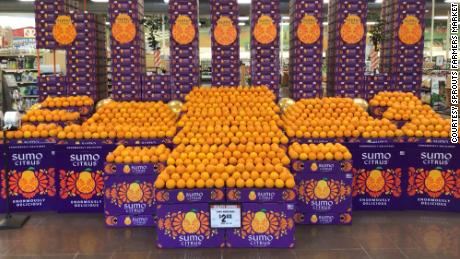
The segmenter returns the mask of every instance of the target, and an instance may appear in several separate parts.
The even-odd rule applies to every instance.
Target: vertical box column
[[[280,59],[279,55],[280,47],[280,33],[279,35],[281,17],[280,16],[279,0],[252,0],[251,5],[251,75],[252,85],[264,85],[268,87],[278,95],[280,82]]]
[[[171,34],[170,47],[170,66],[172,94],[171,95],[171,100],[184,100],[186,94],[190,92],[192,88],[200,84],[199,46],[198,15],[198,0],[169,0],[169,9]]]
[[[328,56],[328,79],[327,92],[329,96],[348,97],[354,98],[357,97],[363,98],[365,94],[364,80],[365,64],[366,30],[367,8],[367,1],[361,0],[334,0],[329,2],[329,28],[328,33],[329,37]]]
[[[144,0],[109,0],[109,18],[111,26],[111,48],[112,70],[112,87],[113,85],[112,95],[115,100],[141,100],[142,81],[142,77],[145,73],[145,53],[144,32],[143,25],[141,21],[144,15]]]
[[[425,15],[425,1],[419,0],[394,0],[389,14],[392,18],[392,44],[391,48],[393,49],[391,65],[391,73],[393,76],[396,84],[395,89],[401,91],[413,92],[420,95],[422,77],[424,41]]]
[[[211,33],[212,55],[212,86],[238,86],[240,77],[239,68],[239,38],[238,15],[238,5],[236,0],[210,0],[211,12]]]
[[[322,54],[323,28],[322,23],[323,17],[322,13],[323,7],[323,0],[291,0],[289,5],[290,15],[290,67],[290,86],[293,99],[296,100],[304,98],[314,98],[322,96]]]

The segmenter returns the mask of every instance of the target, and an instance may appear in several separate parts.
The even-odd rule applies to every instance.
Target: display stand
[[[0,220],[0,230],[17,229],[23,227],[30,217],[29,215],[13,215],[11,212],[9,204],[10,204],[9,193],[9,181],[5,178],[6,186],[6,213],[4,218]],[[7,131],[6,127],[2,128],[3,136],[3,143],[4,143],[2,152],[4,157],[3,161],[4,163],[5,177],[7,177],[9,168],[7,156],[8,150],[6,143],[6,135]]]

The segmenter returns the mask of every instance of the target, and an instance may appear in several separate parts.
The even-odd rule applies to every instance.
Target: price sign
[[[216,204],[216,205],[210,205],[211,228],[241,228],[241,205],[237,204]]]

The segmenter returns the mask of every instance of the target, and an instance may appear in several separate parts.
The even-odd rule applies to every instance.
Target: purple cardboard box
[[[260,189],[254,188],[226,188],[226,197],[228,202],[232,202],[257,203],[257,202],[264,203],[274,203],[295,202],[296,194],[294,189],[268,189],[264,188]]]
[[[160,163],[138,164],[123,164],[109,163],[105,163],[104,167],[104,171],[106,175],[124,176],[129,175],[157,175],[164,169],[165,165],[164,163]]]
[[[5,212],[7,207],[6,200],[6,195],[7,193],[6,186],[5,171],[2,162],[2,165],[0,165],[0,213],[4,213]],[[2,150],[4,149],[3,144],[0,144],[1,151]]]
[[[405,201],[403,197],[403,191],[407,182],[407,174],[405,170],[406,149],[407,145],[396,143],[374,143],[376,144],[364,143],[360,144],[356,143],[347,145],[354,158],[353,171],[353,208],[360,210],[397,210],[404,209]]]
[[[155,190],[155,198],[158,204],[159,203],[167,204],[178,203],[184,204],[193,203],[221,202],[225,201],[225,189],[174,189],[172,190]]]
[[[155,214],[155,196],[154,183],[156,176],[152,175],[130,175],[126,176],[104,176],[104,210],[110,215],[151,215]]]
[[[307,225],[350,225],[352,222],[352,213],[350,207],[350,211],[342,212],[313,213],[303,212],[298,211],[295,213],[294,218],[296,224]]]
[[[105,222],[107,227],[112,227],[116,228],[125,227],[153,227],[156,225],[155,220],[155,216],[153,215],[111,215],[106,212],[105,215]]]
[[[210,212],[208,203],[187,203],[185,204],[163,204],[157,205],[157,247],[162,248],[216,248],[225,246],[225,230],[221,229],[212,229],[210,225]]]
[[[226,230],[226,246],[234,248],[290,248],[294,247],[294,240],[295,224],[294,220],[295,206],[291,203],[242,203],[241,228],[229,229]]]
[[[44,211],[55,210],[56,194],[56,181],[55,166],[54,149],[55,141],[50,139],[29,139],[25,140],[10,140],[8,148],[8,154],[9,166],[8,179],[10,188],[9,193],[11,201],[10,207],[13,212],[36,211]]]
[[[408,168],[408,180],[406,192],[407,196],[407,200],[406,204],[408,209],[416,209],[440,211],[460,211],[460,189],[459,185],[460,179],[460,145],[456,144],[444,144],[418,143],[409,145],[408,152],[411,156],[411,162]]]
[[[104,181],[103,177],[104,161],[108,152],[114,148],[113,141],[87,140],[79,140],[77,141],[60,141],[55,145],[56,155],[56,161],[60,161],[56,165],[56,169],[59,174],[59,197],[58,212],[103,212],[103,197]]]

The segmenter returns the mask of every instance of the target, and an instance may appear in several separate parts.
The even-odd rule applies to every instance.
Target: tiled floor
[[[355,259],[364,258],[388,258],[392,259],[401,258],[429,259],[460,258],[460,214],[450,213],[406,212],[356,212],[354,216],[353,226],[299,226],[296,231],[296,249],[188,249],[160,250],[155,248],[155,229],[106,229],[101,215],[32,214],[32,218],[22,230],[0,231],[0,258],[70,258],[126,259],[137,258],[180,259],[248,258],[280,258],[284,259],[299,258],[351,258]]]

